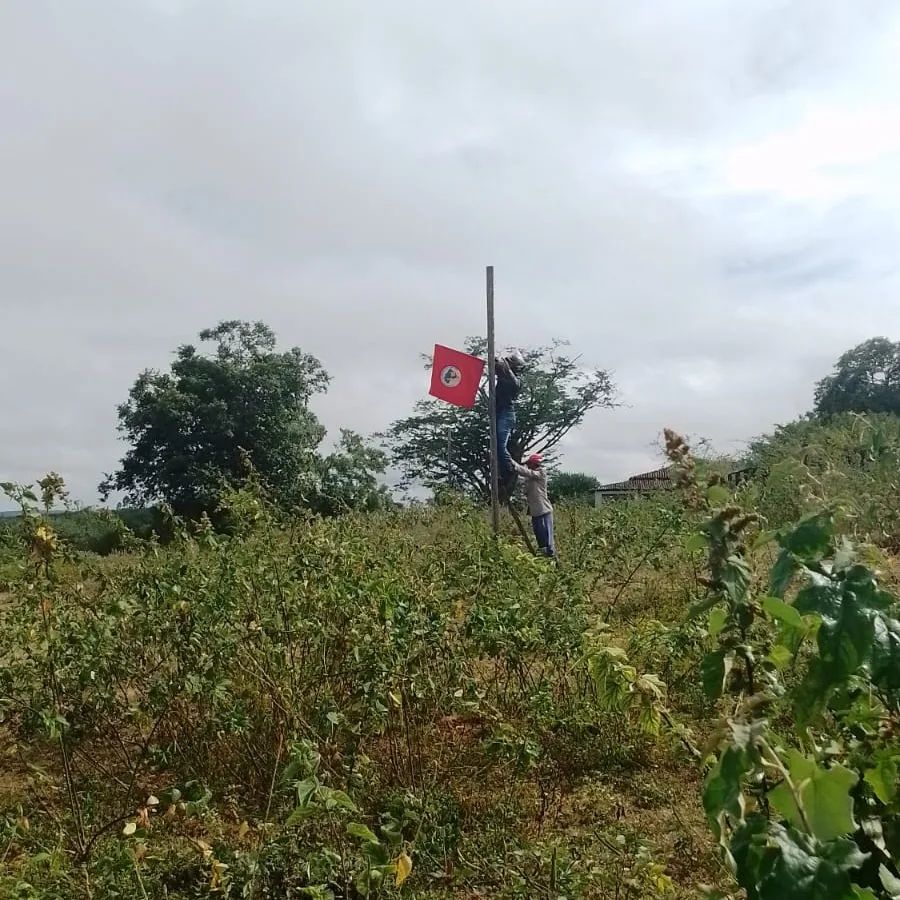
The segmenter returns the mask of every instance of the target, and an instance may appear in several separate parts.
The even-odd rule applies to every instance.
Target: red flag
[[[436,398],[461,407],[470,408],[474,406],[484,367],[484,361],[476,357],[439,345],[435,345],[433,359],[432,379],[429,393]]]

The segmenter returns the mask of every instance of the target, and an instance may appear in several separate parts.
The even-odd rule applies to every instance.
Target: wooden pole
[[[486,271],[488,361],[488,388],[490,431],[490,471],[492,514],[492,525],[495,536],[499,533],[500,525],[499,478],[498,435],[496,413],[496,383],[494,309],[494,273],[493,266],[487,266]]]

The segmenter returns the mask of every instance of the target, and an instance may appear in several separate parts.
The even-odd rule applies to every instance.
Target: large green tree
[[[900,344],[883,337],[875,337],[844,353],[838,360],[833,373],[818,383],[815,396],[815,412],[821,416],[830,416],[845,412],[900,413]]]
[[[142,505],[166,500],[178,513],[191,516],[216,508],[224,484],[240,482],[250,464],[279,502],[287,505],[302,503],[326,513],[379,502],[383,495],[375,476],[384,470],[386,459],[381,452],[367,450],[358,436],[346,431],[339,451],[322,458],[316,451],[326,432],[308,406],[311,396],[326,390],[329,378],[317,358],[296,348],[279,353],[273,331],[261,322],[228,321],[200,333],[201,343],[212,345],[212,353],[204,354],[191,344],[179,347],[169,372],[147,370],[139,375],[126,400],[118,409],[119,430],[130,445],[117,472],[107,477],[100,487],[102,493],[122,492],[130,504]]]
[[[490,489],[489,426],[487,392],[483,383],[474,408],[464,409],[435,400],[421,400],[410,417],[394,422],[384,436],[394,463],[402,473],[405,485],[420,483],[432,489],[449,488],[480,498],[488,497]],[[571,430],[579,425],[591,409],[615,406],[615,391],[609,372],[585,368],[567,352],[564,342],[557,341],[550,345],[522,351],[527,364],[517,405],[517,424],[509,443],[510,454],[519,462],[526,453],[539,452],[552,466],[559,441]],[[466,343],[466,351],[482,357],[486,355],[485,340],[471,337]],[[425,356],[427,366],[431,365],[431,356]]]

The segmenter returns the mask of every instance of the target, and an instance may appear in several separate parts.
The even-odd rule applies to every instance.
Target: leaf
[[[887,804],[891,803],[897,795],[898,767],[896,760],[889,756],[883,756],[878,761],[877,765],[865,771],[865,780],[882,803]]]
[[[687,615],[686,620],[691,621],[706,613],[720,602],[721,598],[716,596],[709,596],[692,605],[689,609]]]
[[[710,699],[714,700],[720,697],[724,689],[725,682],[733,666],[734,655],[722,649],[706,654],[701,664],[701,676],[705,692]]]
[[[339,790],[330,790],[327,796],[326,804],[331,808],[339,808],[351,812],[359,812],[358,808],[346,792]]]
[[[402,852],[397,858],[396,863],[396,883],[398,887],[402,886],[412,872],[413,866],[412,860],[406,852]]]
[[[706,493],[706,497],[707,501],[711,507],[724,507],[731,501],[732,495],[728,488],[722,485],[714,485],[709,487]]]
[[[686,551],[690,553],[702,551],[708,549],[708,540],[705,534],[699,533],[693,533],[686,539],[685,546]]]
[[[122,833],[126,836],[131,836],[135,834],[137,830],[137,824],[134,822],[128,822],[124,827]]]
[[[831,549],[832,541],[834,534],[834,517],[832,511],[826,511],[803,520],[791,531],[779,535],[779,542],[784,549],[788,550],[805,562],[818,561],[828,554]]]
[[[708,622],[708,633],[711,639],[715,640],[724,628],[728,618],[728,612],[722,607],[714,607],[710,612]]]
[[[900,621],[886,615],[876,614],[873,620],[874,638],[872,648],[871,671],[872,681],[888,694],[900,695]]]
[[[792,662],[794,655],[790,648],[780,644],[775,644],[772,648],[767,658],[777,670],[781,671],[787,668]]]
[[[862,888],[856,885],[853,885],[853,896],[854,900],[878,900],[877,896],[870,890],[866,888]]]
[[[296,783],[295,788],[299,804],[304,805],[311,803],[313,797],[319,786],[319,781],[315,778],[308,778]]]
[[[890,872],[884,864],[881,864],[879,868],[879,878],[883,886],[892,900],[900,900],[900,880]]]
[[[858,780],[857,774],[837,764],[826,770],[796,751],[790,751],[787,755],[789,760],[788,767],[812,834],[817,839],[824,842],[854,832],[857,827],[853,817],[853,799],[850,792]],[[784,818],[797,828],[805,828],[803,817],[798,809],[794,795],[785,781],[768,793],[770,803]]]
[[[760,865],[758,897],[763,900],[844,900],[853,894],[850,872],[859,868],[867,858],[850,839],[840,839],[823,844],[818,844],[796,830],[773,824],[769,830],[769,842],[776,852],[764,857]]]
[[[740,556],[732,555],[727,560],[721,571],[721,580],[727,594],[733,604],[738,605],[746,602],[748,589],[751,581],[752,575],[745,561]]]
[[[378,837],[372,830],[362,823],[352,822],[347,825],[347,830],[348,834],[363,841],[378,842]]]
[[[761,603],[764,610],[774,619],[795,628],[803,629],[805,624],[801,615],[795,608],[777,597],[771,596],[766,596],[761,599]]]
[[[774,596],[782,597],[789,587],[791,582],[801,567],[799,562],[789,550],[782,550],[770,574],[770,588]]]
[[[867,604],[881,602],[877,592],[872,586],[848,580],[843,583],[819,578],[799,592],[793,607],[802,614],[813,612],[821,618],[817,636],[819,659],[812,662],[798,693],[796,711],[804,725],[810,712],[820,711],[834,689],[844,684],[869,662],[877,646],[875,624],[880,615]]]
[[[720,817],[727,814],[737,820],[742,819],[744,807],[741,785],[742,779],[749,768],[749,754],[744,750],[729,746],[723,752],[718,762],[707,778],[703,793],[703,804],[709,820],[718,838],[722,836]]]

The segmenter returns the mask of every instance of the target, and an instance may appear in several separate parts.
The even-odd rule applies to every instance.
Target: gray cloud
[[[483,330],[483,266],[496,265],[500,340],[521,345],[567,337],[587,362],[614,369],[626,407],[594,415],[566,445],[566,465],[613,479],[654,463],[654,438],[666,423],[709,437],[725,449],[809,407],[814,382],[847,345],[900,327],[894,257],[897,192],[900,128],[880,140],[852,140],[869,121],[878,139],[884,111],[900,110],[893,46],[900,19],[892,2],[687,0],[681,3],[459,3],[447,8],[410,3],[131,0],[127,2],[14,0],[0,7],[0,370],[2,381],[0,475],[25,480],[57,467],[84,501],[118,459],[114,412],[139,369],[166,365],[174,348],[221,318],[263,318],[289,343],[316,353],[334,376],[332,390],[315,405],[327,427],[377,431],[408,410],[427,388],[417,355],[436,341],[453,344]],[[845,152],[834,150],[843,117],[849,116]]]

